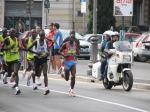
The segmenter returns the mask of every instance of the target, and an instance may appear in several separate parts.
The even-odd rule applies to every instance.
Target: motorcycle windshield
[[[113,43],[113,47],[118,51],[122,52],[123,51],[132,51],[131,44],[129,42],[125,41],[118,41]]]

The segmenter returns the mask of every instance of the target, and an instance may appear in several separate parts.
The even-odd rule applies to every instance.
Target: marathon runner
[[[33,51],[30,49],[34,47],[34,53],[35,51],[34,57],[35,71],[35,75],[37,76],[39,75],[38,71],[39,73],[40,66],[42,68],[44,77],[45,88],[45,92],[44,95],[46,95],[50,93],[50,90],[48,88],[48,84],[47,69],[47,58],[49,54],[48,43],[46,39],[45,38],[45,34],[44,30],[40,30],[40,35],[39,33],[40,38],[38,40],[34,41],[32,45],[28,48],[29,51]]]
[[[75,39],[75,35],[71,35],[69,39],[70,40],[64,43],[63,44],[59,50],[59,52],[63,57],[64,55],[65,60],[64,61],[64,66],[65,72],[64,76],[61,77],[64,77],[67,82],[69,80],[69,76],[70,76],[69,72],[71,72],[71,80],[69,92],[69,95],[74,96],[75,96],[75,93],[73,91],[75,83],[76,67],[76,62],[75,58],[76,54],[79,55],[79,49],[75,42],[74,43]],[[61,75],[63,75],[62,73]]]
[[[4,53],[1,49],[0,53],[0,59],[1,67],[2,69],[1,74],[3,74],[3,83],[5,84],[9,83],[7,81],[7,75],[8,73],[7,72],[5,63],[4,58]],[[2,48],[3,43],[5,38],[7,37],[7,29],[5,28],[3,28],[2,33],[2,35],[0,35],[0,48]]]
[[[10,32],[10,36],[8,36],[8,37],[4,39],[3,48],[6,48],[4,49],[5,51],[5,60],[7,68],[8,73],[7,77],[10,77],[12,72],[14,72],[14,77],[16,85],[16,90],[15,94],[18,95],[21,93],[21,92],[19,88],[19,79],[18,75],[19,65],[19,54],[18,52],[19,48],[19,44],[18,39],[14,36],[16,36],[16,30],[13,28],[11,28],[9,34]]]
[[[28,75],[27,82],[27,86],[30,86],[30,80],[32,76],[33,82],[33,90],[36,90],[37,88],[37,86],[35,82],[35,74],[34,59],[34,54],[33,53],[28,51],[27,54],[28,69],[30,70],[30,74]],[[25,48],[29,48],[36,39],[37,39],[37,35],[36,30],[32,30],[32,32],[31,30],[32,36],[28,38],[24,41],[23,40],[23,45]],[[25,74],[23,74],[23,79],[25,76]]]
[[[71,35],[75,35],[75,31],[73,30],[70,31],[70,36],[67,37],[66,39],[65,37],[65,39],[61,45],[62,47],[63,43],[64,43],[70,40],[70,37]],[[76,38],[75,37],[74,41],[76,44],[79,50],[79,54],[80,52],[80,41]],[[76,61],[78,60],[76,56],[75,55]]]

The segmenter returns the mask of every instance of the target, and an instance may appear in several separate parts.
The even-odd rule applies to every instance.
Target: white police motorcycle
[[[125,91],[130,91],[132,89],[133,81],[133,76],[131,70],[131,66],[133,62],[133,53],[129,42],[125,41],[117,41],[113,43],[113,47],[116,49],[110,49],[109,51],[112,55],[109,60],[108,63],[107,79],[107,81],[104,81],[104,78],[103,80],[103,84],[106,89],[111,89],[114,85],[114,87],[118,85],[122,85]]]

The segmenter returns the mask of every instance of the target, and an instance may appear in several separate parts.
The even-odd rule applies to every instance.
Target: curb
[[[76,81],[85,82],[90,83],[103,84],[102,81],[98,81],[97,79],[88,77],[80,76],[76,76]],[[142,89],[146,90],[150,90],[150,84],[140,83],[133,83],[133,88]],[[58,79],[62,79],[60,75],[56,74],[48,74],[48,78]],[[19,74],[23,73],[21,72],[23,71],[19,71]]]

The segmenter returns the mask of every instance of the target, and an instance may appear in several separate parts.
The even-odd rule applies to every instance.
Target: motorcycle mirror
[[[111,49],[110,48],[109,53],[114,54],[116,52],[115,49]]]

